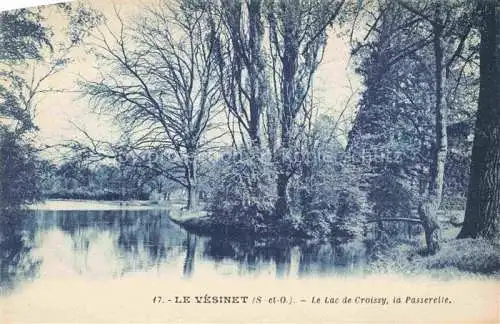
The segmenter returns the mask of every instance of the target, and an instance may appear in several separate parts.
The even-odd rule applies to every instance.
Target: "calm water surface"
[[[203,275],[250,277],[270,276],[276,278],[341,275],[362,272],[363,248],[355,245],[333,246],[329,244],[292,246],[281,242],[248,241],[240,242],[213,237],[199,237],[184,230],[168,218],[168,210],[152,209],[148,210],[38,210],[26,212],[22,215],[3,217],[0,223],[0,293],[9,294],[19,289],[27,283],[64,278],[93,279],[111,281],[140,274],[168,276],[174,279],[187,278]]]

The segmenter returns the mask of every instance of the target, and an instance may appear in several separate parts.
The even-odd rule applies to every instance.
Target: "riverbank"
[[[174,206],[171,208],[169,208],[169,218],[175,223],[181,227],[191,232],[202,235],[210,235],[212,227],[214,229],[213,219],[205,209],[199,208],[192,210],[187,210],[182,206]]]
[[[298,231],[293,229],[289,226],[278,224],[274,226],[262,224],[251,224],[229,220],[226,218],[220,218],[212,214],[206,210],[205,206],[202,205],[193,210],[184,210],[181,208],[173,208],[169,210],[169,216],[172,221],[188,231],[200,236],[210,236],[234,240],[276,240],[297,243],[306,241],[308,238]]]
[[[247,231],[243,227],[237,228],[239,226],[220,223],[215,217],[205,210],[201,209],[191,210],[185,210],[181,208],[171,208],[169,211],[169,218],[175,223],[190,232],[200,236],[215,236],[227,238],[240,239],[244,236],[250,236],[254,234]]]

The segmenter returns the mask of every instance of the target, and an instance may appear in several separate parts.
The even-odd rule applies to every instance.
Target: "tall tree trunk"
[[[289,213],[289,210],[287,193],[289,178],[290,177],[287,170],[287,163],[290,163],[287,160],[288,151],[290,147],[289,142],[289,127],[282,121],[287,117],[283,117],[281,124],[282,129],[281,144],[281,152],[279,158],[277,180],[277,200],[275,206],[275,213],[277,218],[282,218]]]
[[[188,194],[187,205],[187,209],[190,210],[196,207],[197,203],[197,186],[196,167],[196,163],[195,159],[194,154],[188,154],[188,160],[186,168],[186,172],[187,188]]]
[[[262,0],[254,0],[247,3],[249,14],[248,31],[248,45],[250,50],[249,55],[251,63],[248,66],[250,89],[250,123],[249,127],[250,131],[250,137],[253,147],[260,147],[261,142],[260,137],[260,130],[261,116],[264,104],[266,87],[265,66],[265,62],[263,58],[262,49],[262,43],[264,35],[264,28],[261,20],[262,4]]]
[[[482,5],[483,15],[482,20],[480,54],[480,88],[478,108],[472,154],[471,173],[468,191],[466,210],[464,224],[457,238],[480,237],[491,239],[499,238],[500,210],[500,0],[483,0]]]
[[[433,153],[433,157],[430,172],[429,197],[419,205],[419,213],[424,229],[428,253],[433,254],[439,250],[439,223],[437,217],[437,211],[441,203],[444,183],[444,175],[447,150],[447,107],[444,92],[446,88],[446,82],[444,58],[444,51],[442,41],[443,27],[441,2],[438,0],[436,4],[433,26],[433,45],[435,61],[434,81],[435,83],[435,130],[436,138]]]
[[[288,181],[288,177],[284,172],[279,172],[277,179],[277,200],[275,204],[275,211],[277,219],[283,218],[289,211],[288,200],[287,195]]]
[[[287,193],[289,180],[290,176],[287,171],[289,160],[288,162],[287,156],[289,155],[290,143],[290,136],[289,134],[291,126],[291,117],[283,113],[281,125],[281,130],[282,134],[281,139],[281,153],[280,153],[278,166],[279,168],[277,178],[277,200],[275,206],[275,211],[277,218],[282,218],[289,213],[289,209]],[[289,100],[284,100],[285,102],[284,106],[287,106],[286,102]],[[288,109],[284,109],[285,112]]]
[[[196,205],[197,203],[196,194],[196,190],[194,186],[190,184],[189,183],[187,190],[188,196],[186,209],[188,210],[192,210]]]
[[[436,65],[435,70],[435,78],[436,86],[435,90],[436,94],[435,103],[435,128],[436,138],[432,164],[431,168],[430,189],[430,195],[434,197],[438,208],[442,199],[444,180],[445,165],[448,148],[447,129],[447,121],[448,117],[447,108],[444,92],[446,85],[445,72],[443,56],[443,50],[441,36],[442,32],[440,26],[436,32],[434,43]]]
[[[225,70],[225,59],[221,53],[219,68],[221,68],[220,79],[222,95],[230,112],[237,120],[244,131],[241,132],[242,142],[246,144],[247,137],[250,141],[250,146],[258,149],[261,145],[261,117],[267,102],[268,79],[266,75],[266,61],[262,45],[265,34],[265,29],[262,16],[264,1],[260,0],[243,1],[225,0],[220,3],[224,7],[223,12],[224,25],[228,34],[228,44],[223,44],[222,48],[227,45],[230,57],[229,70]]]
[[[282,61],[282,76],[281,95],[283,102],[282,107],[280,124],[281,128],[281,149],[278,174],[277,179],[277,190],[276,215],[280,218],[289,213],[289,209],[287,195],[288,182],[290,177],[288,169],[290,162],[288,158],[291,144],[292,129],[297,108],[297,102],[295,84],[295,80],[297,71],[298,49],[298,42],[296,38],[295,23],[289,13],[284,18],[283,46],[284,46]]]

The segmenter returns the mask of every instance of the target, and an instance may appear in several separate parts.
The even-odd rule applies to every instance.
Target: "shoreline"
[[[170,203],[153,201],[141,201],[137,200],[125,201],[114,201],[92,200],[55,199],[51,199],[27,205],[26,208],[29,210],[64,210],[68,211],[75,210],[139,210],[168,209],[178,204],[174,202]]]

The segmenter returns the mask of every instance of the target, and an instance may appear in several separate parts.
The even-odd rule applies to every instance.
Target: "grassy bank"
[[[413,275],[425,274],[445,279],[450,278],[464,278],[482,276],[494,277],[500,279],[500,243],[488,241],[483,239],[456,239],[460,227],[451,225],[449,219],[461,218],[456,214],[463,214],[463,210],[445,213],[441,223],[441,233],[440,250],[434,255],[425,255],[425,243],[423,234],[412,240],[396,240],[374,249],[371,256],[373,261],[369,266],[369,271],[376,273],[403,273]]]

